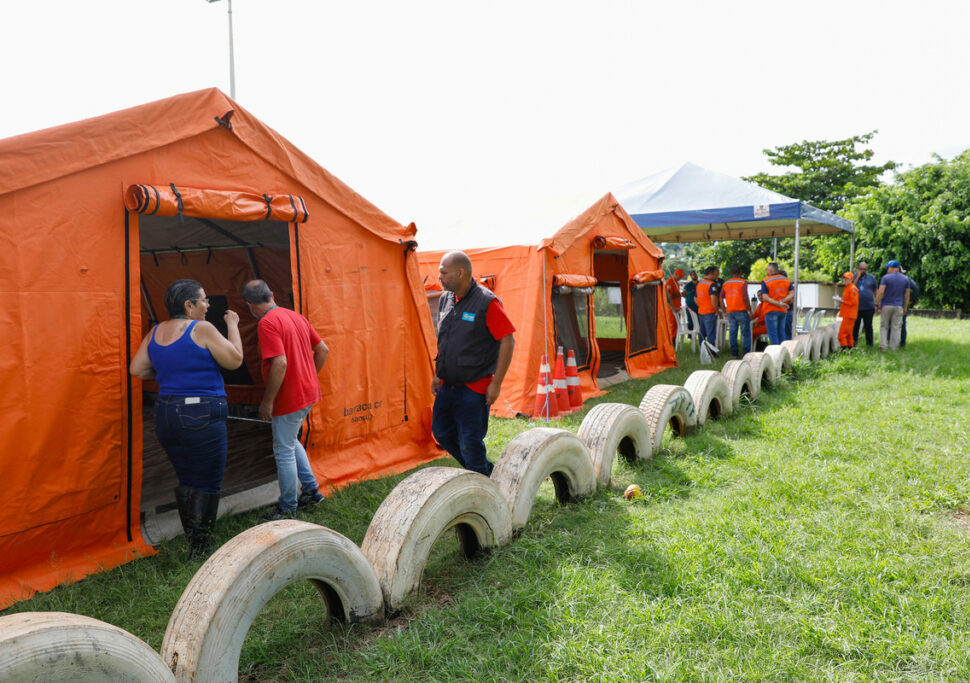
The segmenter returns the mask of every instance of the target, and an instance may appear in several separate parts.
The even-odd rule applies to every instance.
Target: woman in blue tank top
[[[194,558],[209,555],[227,452],[227,400],[220,368],[235,369],[242,365],[243,355],[237,313],[228,309],[225,315],[228,340],[210,323],[204,320],[209,304],[201,283],[184,278],[175,282],[166,290],[164,302],[171,319],[157,324],[143,340],[130,365],[131,374],[144,380],[155,379],[159,385],[159,393],[154,407],[155,433],[173,465],[180,483],[175,492],[179,515],[190,545],[190,556]]]

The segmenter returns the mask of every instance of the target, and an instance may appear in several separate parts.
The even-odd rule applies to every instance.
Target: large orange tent
[[[262,391],[253,320],[240,299],[242,283],[255,275],[268,281],[279,303],[305,313],[331,349],[320,379],[323,397],[310,414],[302,434],[318,481],[329,487],[406,469],[440,455],[429,434],[434,336],[414,252],[414,230],[392,220],[215,88],[177,96],[115,113],[0,141],[0,286],[6,299],[0,318],[4,351],[0,360],[0,465],[4,490],[0,502],[0,608],[34,593],[152,552],[150,545],[177,533],[173,473],[153,434],[151,403],[158,386],[130,377],[127,364],[154,320],[166,318],[162,297],[168,283],[183,276],[200,280],[212,300],[217,325],[226,306],[241,313],[246,363],[226,378],[230,404],[230,450],[220,511],[247,509],[273,501],[277,494],[269,426],[254,419]]]
[[[676,357],[666,320],[667,305],[662,290],[662,251],[645,236],[611,194],[607,194],[539,245],[462,249],[471,258],[474,276],[496,293],[517,329],[513,358],[498,399],[492,406],[492,415],[507,417],[533,413],[541,356],[546,353],[553,362],[558,345],[575,352],[583,395],[587,398],[604,393],[597,378],[605,362],[622,367],[629,377],[642,378],[676,365]],[[437,311],[437,298],[440,293],[436,270],[445,251],[426,251],[418,254],[433,320]]]

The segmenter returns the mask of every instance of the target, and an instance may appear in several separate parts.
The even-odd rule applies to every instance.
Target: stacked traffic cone
[[[564,415],[569,414],[572,410],[569,400],[567,388],[567,384],[563,351],[563,347],[558,347],[555,368],[553,377],[555,396],[558,403],[558,407],[560,414]]]
[[[583,398],[580,385],[577,366],[575,356],[573,350],[569,350],[566,366],[566,373],[567,391],[571,409],[575,411],[581,409],[583,402]]]
[[[558,403],[555,398],[555,393],[547,357],[543,355],[540,363],[539,376],[537,382],[536,402],[533,413],[533,417],[537,418],[542,417],[546,419],[554,418],[558,418]]]

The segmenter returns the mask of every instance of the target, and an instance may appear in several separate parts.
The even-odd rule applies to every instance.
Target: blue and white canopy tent
[[[669,169],[624,186],[614,193],[620,203],[646,235],[655,242],[684,242],[795,237],[795,284],[797,293],[800,241],[801,235],[812,235],[848,233],[850,237],[850,264],[854,262],[854,223],[829,212],[750,183],[688,163],[677,168]]]

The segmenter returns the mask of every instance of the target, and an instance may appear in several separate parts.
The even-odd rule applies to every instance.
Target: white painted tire
[[[659,453],[666,428],[670,426],[675,435],[683,437],[690,433],[696,426],[696,412],[693,399],[688,391],[683,387],[678,385],[658,384],[648,390],[641,401],[639,409],[646,419],[653,442],[652,453]]]
[[[378,623],[384,620],[384,603],[375,572],[359,548],[347,538],[328,528],[297,520],[281,520],[261,524],[237,535],[213,553],[189,582],[171,616],[162,644],[162,659],[181,681],[233,681],[237,679],[240,653],[248,630],[262,607],[287,584],[308,579],[316,586],[332,616],[355,622]]]
[[[506,500],[496,483],[482,474],[454,467],[429,467],[415,472],[400,482],[384,500],[374,515],[361,545],[362,552],[374,568],[387,607],[392,613],[400,609],[406,598],[419,587],[425,565],[434,544],[449,529],[455,528],[463,554],[467,557],[475,556],[478,551],[506,545],[511,537],[511,521]]]
[[[830,341],[829,334],[829,330],[825,328],[812,331],[810,334],[814,341],[814,345],[817,350],[818,359],[825,359],[829,354]]]
[[[808,360],[804,344],[803,344],[802,340],[797,337],[794,339],[782,341],[781,346],[787,350],[792,361],[800,360]]]
[[[684,384],[684,388],[690,393],[694,403],[698,427],[704,426],[709,416],[715,419],[731,414],[733,410],[730,387],[724,377],[720,372],[712,370],[699,370],[692,373]]]
[[[639,459],[647,460],[653,457],[653,441],[646,419],[638,409],[627,404],[602,403],[593,407],[584,418],[576,436],[586,445],[592,460],[594,476],[598,486],[606,487],[610,485],[611,473],[615,457],[619,453],[629,462]]]
[[[839,333],[838,328],[834,323],[830,328],[829,339],[829,349],[830,353],[838,353],[842,348],[838,338]]]
[[[726,362],[720,371],[729,385],[732,407],[735,411],[741,404],[742,396],[747,396],[749,401],[756,400],[760,386],[754,379],[751,365],[747,361],[734,359]]]
[[[521,433],[510,442],[496,464],[491,476],[508,503],[513,531],[522,529],[528,521],[539,487],[546,478],[551,478],[554,484],[557,500],[563,503],[592,494],[596,487],[592,459],[586,446],[577,436],[566,430],[549,428],[534,428]]]
[[[119,681],[175,682],[175,678],[162,659],[152,648],[131,633],[110,624],[85,616],[59,612],[26,612],[0,617],[0,681],[39,681],[90,681],[112,683]]]
[[[742,358],[751,365],[752,371],[752,380],[757,389],[758,396],[764,390],[770,388],[778,379],[780,371],[776,371],[773,359],[769,355],[764,352],[750,352]]]
[[[816,362],[819,358],[817,349],[814,344],[814,339],[808,334],[799,334],[794,338],[802,344],[802,360],[809,362]]]
[[[792,358],[788,349],[780,345],[770,345],[765,349],[765,353],[769,355],[774,363],[775,367],[775,373],[776,381],[780,379],[781,375],[792,370]]]

